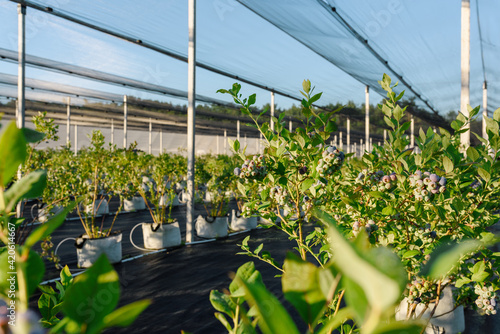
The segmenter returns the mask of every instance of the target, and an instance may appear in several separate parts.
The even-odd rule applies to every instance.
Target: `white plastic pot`
[[[454,309],[454,301],[451,287],[447,286],[443,291],[439,303],[433,316],[425,330],[425,334],[436,334],[440,333],[453,334],[463,332],[465,329],[464,310],[462,305]],[[407,320],[408,301],[406,297],[396,309],[396,320]],[[435,304],[431,303],[421,318],[425,320],[429,319],[430,314],[433,309]],[[425,306],[424,304],[418,304],[414,313],[416,316],[420,315]]]
[[[199,237],[206,238],[217,238],[224,237],[228,235],[228,216],[220,217],[210,217],[205,218],[201,215],[197,218],[195,226],[196,232]]]
[[[137,211],[144,210],[146,209],[146,205],[144,199],[140,196],[136,196],[131,199],[128,199],[124,200],[124,211]]]
[[[92,204],[90,204],[85,207],[85,212],[88,214],[92,214],[92,212],[94,216],[104,215],[109,214],[109,207],[108,202],[105,198],[100,200],[96,200],[94,204],[94,209],[92,209]]]
[[[61,212],[64,208],[61,206],[55,205],[48,213],[47,211],[47,207],[45,206],[41,208],[38,209],[38,213],[36,217],[35,218],[32,212],[32,217],[33,219],[37,218],[37,222],[43,223],[49,220],[52,216],[56,215]]]
[[[181,236],[179,224],[176,220],[176,222],[168,224],[162,224],[162,225],[146,223],[141,223],[142,227],[144,246],[147,249],[160,249],[172,247],[176,247],[181,245]]]
[[[236,211],[237,210],[232,210],[231,227],[232,230],[237,231],[245,230],[254,229],[256,228],[258,223],[257,218],[258,217],[250,217],[246,218],[238,215]]]
[[[170,194],[166,194],[161,197],[159,202],[159,206],[162,207],[170,205],[171,196]],[[179,206],[180,204],[178,195],[176,194],[173,199],[171,205],[174,206]]]
[[[94,239],[90,239],[87,235],[83,235],[75,239],[75,245],[77,253],[77,263],[79,268],[89,268],[102,254],[106,255],[111,264],[122,261],[122,233],[117,234],[105,237]]]

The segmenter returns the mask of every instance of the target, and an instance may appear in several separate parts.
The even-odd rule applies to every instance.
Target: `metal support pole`
[[[293,128],[293,125],[292,120],[289,120],[289,132],[292,132]]]
[[[261,148],[262,140],[262,133],[259,133],[259,142],[258,140],[259,146],[259,150],[258,148],[259,153],[261,153],[262,147]]]
[[[337,135],[334,135],[333,144],[333,146],[337,146]]]
[[[21,129],[25,127],[25,59],[25,26],[26,6],[18,4],[18,100],[16,117],[17,127]]]
[[[385,128],[383,132],[383,136],[384,144],[385,144],[387,137],[387,131]]]
[[[160,155],[163,154],[163,130],[161,127],[160,132],[160,153],[159,153]]]
[[[112,117],[111,122],[111,145],[114,145],[114,120]]]
[[[152,120],[153,119],[149,118],[149,143],[148,150],[149,154],[152,154]]]
[[[240,120],[237,120],[237,139],[239,143],[240,141]]]
[[[357,157],[357,144],[358,143],[354,142],[354,156]]]
[[[350,153],[351,149],[350,136],[350,118],[347,118],[347,123],[346,127],[347,127],[346,131],[347,147],[347,153]]]
[[[16,119],[17,127],[20,129],[24,128],[25,124],[25,26],[26,6],[18,4],[18,95],[16,113]],[[23,216],[24,206],[24,202],[20,201],[16,207],[16,217],[19,218]],[[21,166],[19,166],[17,174],[18,179],[22,178]]]
[[[227,130],[224,130],[224,154],[227,154]]]
[[[468,118],[469,116],[468,106],[470,102],[470,29],[470,0],[462,0],[461,15],[461,101],[460,110],[464,116]],[[464,128],[468,130],[460,135],[461,143],[466,150],[470,144],[470,126],[468,123]]]
[[[123,148],[126,149],[127,147],[127,120],[128,114],[127,99],[127,95],[124,95],[124,104],[123,102],[124,110],[124,131]]]
[[[340,150],[344,151],[343,150],[343,145],[342,132],[339,132],[339,144]]]
[[[68,148],[70,145],[70,129],[71,111],[71,99],[69,96],[67,99],[67,134],[66,138],[67,146]]]
[[[482,129],[482,136],[484,139],[488,139],[488,137],[486,131],[486,119],[488,115],[487,102],[487,83],[488,82],[484,81],[483,86],[483,110]]]
[[[361,156],[364,152],[363,139],[360,139],[360,146]]]
[[[216,135],[216,154],[219,155],[219,135]]]
[[[75,138],[74,143],[75,141],[75,146],[74,151],[75,155],[77,155],[78,149],[78,126],[76,123],[74,127],[75,134],[74,136]]]
[[[271,114],[271,130],[275,131],[274,130],[274,123],[273,119],[275,112],[275,95],[273,91],[271,91],[271,104],[270,108]]]
[[[195,78],[196,70],[196,0],[188,0],[188,32],[189,36],[188,53],[188,118],[187,141],[188,151],[187,162],[187,193],[188,195],[186,207],[186,243],[191,243],[194,238],[194,232],[193,228],[194,222],[194,209],[195,189],[194,185],[195,165],[195,100],[196,76]]]
[[[410,142],[410,147],[414,148],[414,134],[415,136],[414,127],[414,115],[411,115],[411,125],[410,129],[411,127]]]
[[[369,110],[369,88],[368,84],[365,88],[365,141],[367,146],[367,150],[370,151],[369,143],[370,133],[369,129],[370,125]]]

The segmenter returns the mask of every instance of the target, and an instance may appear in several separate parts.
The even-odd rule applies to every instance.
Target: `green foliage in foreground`
[[[14,176],[27,157],[27,143],[40,141],[40,133],[26,129],[20,130],[12,121],[0,136],[0,299],[15,312],[7,316],[9,329],[14,333],[30,333],[40,330],[40,325],[32,311],[28,309],[30,296],[41,282],[45,271],[45,265],[40,255],[32,247],[47,237],[63,223],[68,212],[76,206],[74,202],[33,230],[20,244],[19,228],[23,222],[24,218],[16,218],[14,210],[19,202],[25,199],[32,199],[41,196],[47,183],[47,175],[45,170],[34,171],[14,182]],[[120,294],[118,275],[103,254],[88,271],[72,280],[68,270],[64,269],[61,275],[61,283],[57,285],[59,293],[48,287],[41,288],[43,294],[39,301],[40,312],[44,318],[42,324],[46,326],[53,326],[51,333],[99,333],[105,328],[116,326],[129,326],[150,303],[149,299],[136,302],[115,310]],[[62,311],[66,317],[59,321],[58,315]]]
[[[479,108],[469,108],[470,118],[460,113],[452,123],[453,134],[442,128],[439,133],[421,131],[414,148],[404,134],[411,124],[404,121],[405,108],[400,105],[404,92],[396,95],[390,78],[385,74],[380,86],[387,91],[387,100],[379,106],[385,123],[391,128],[387,142],[357,160],[328,144],[330,134],[335,128],[334,113],[323,113],[312,107],[322,94],[314,94],[309,80],[303,83],[302,113],[306,119],[303,127],[289,133],[282,117],[273,119],[274,127],[265,123],[261,125],[250,109],[256,100],[255,94],[244,99],[239,92],[242,87],[235,83],[231,89],[218,91],[231,95],[243,113],[251,117],[266,142],[264,155],[248,157],[238,141],[230,142],[243,164],[234,171],[239,175],[238,189],[246,202],[244,212],[258,213],[296,242],[300,258],[289,256],[281,267],[262,244],[252,251],[246,238],[241,245],[244,254],[267,262],[279,270],[282,277],[285,296],[297,309],[311,332],[327,332],[334,327],[322,327],[332,320],[343,332],[350,332],[352,325],[331,317],[341,313],[343,300],[348,306],[347,311],[356,328],[364,333],[399,332],[408,324],[392,322],[395,307],[405,296],[412,306],[407,312],[408,318],[420,319],[423,314],[415,314],[415,305],[420,304],[434,314],[444,288],[449,285],[455,286],[457,303],[476,306],[487,314],[496,314],[497,291],[500,287],[498,272],[500,256],[487,248],[499,240],[486,229],[499,220],[500,176],[500,109],[494,113],[493,119],[487,119],[488,139],[478,138],[484,145],[466,148],[460,146],[459,136],[477,115]],[[246,300],[251,307],[258,307],[260,298],[268,298],[262,288],[249,283]],[[271,325],[265,321],[267,313],[249,309],[250,313],[263,332],[273,333]],[[303,228],[306,223],[318,219],[324,223],[307,235]],[[335,282],[328,285],[327,273],[334,268]],[[292,284],[288,279],[291,275],[303,284]],[[232,331],[237,332],[238,320],[233,319]],[[295,285],[303,290],[294,292]],[[280,321],[288,322],[285,315]]]

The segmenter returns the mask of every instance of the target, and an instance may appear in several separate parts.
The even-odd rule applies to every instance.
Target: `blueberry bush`
[[[387,93],[387,98],[379,107],[390,130],[386,142],[357,159],[328,144],[330,133],[336,130],[334,115],[337,111],[321,112],[312,106],[322,95],[314,94],[310,82],[304,81],[302,107],[304,124],[291,133],[285,128],[284,114],[272,119],[274,130],[268,123],[258,124],[261,116],[254,117],[251,108],[257,96],[241,97],[239,83],[218,92],[229,94],[241,108],[242,113],[251,117],[265,140],[264,154],[257,156],[247,156],[237,140],[229,143],[241,159],[241,164],[234,171],[239,178],[238,188],[246,203],[245,215],[257,214],[295,240],[300,258],[288,257],[283,266],[276,262],[262,244],[251,250],[246,238],[242,244],[242,253],[269,263],[280,271],[285,297],[298,309],[310,332],[330,332],[333,328],[352,329],[345,319],[354,319],[357,329],[367,333],[378,332],[382,322],[394,316],[394,308],[405,296],[409,302],[408,318],[420,318],[423,314],[414,314],[417,304],[421,303],[434,314],[444,287],[453,285],[457,304],[475,306],[487,314],[495,314],[499,281],[499,254],[488,248],[499,240],[488,229],[498,221],[500,125],[500,108],[487,123],[488,139],[478,138],[483,145],[476,147],[462,147],[459,140],[465,126],[477,116],[479,108],[469,108],[469,119],[460,113],[452,124],[453,134],[444,129],[420,131],[414,147],[409,147],[410,141],[406,133],[411,124],[403,121],[406,110],[398,104],[405,93],[396,94],[390,78],[385,74],[380,84]],[[246,288],[222,297],[231,307],[231,312],[217,304],[215,296],[211,299],[216,309],[233,318],[233,327],[222,314],[217,316],[229,331],[237,332],[238,327],[258,324],[261,331],[270,333],[265,312],[260,314],[251,308],[259,308],[259,298],[269,298],[262,288]],[[292,271],[297,275],[304,275],[309,267],[323,292],[323,296],[307,284],[289,293],[287,279]],[[322,271],[334,268],[335,283],[323,286]],[[241,297],[251,306],[246,316],[238,319],[233,307],[243,306]],[[349,315],[342,320],[337,319],[343,301],[348,304]],[[347,262],[335,252],[356,254],[360,257]],[[385,283],[393,287],[390,292],[378,285],[382,276],[393,281]],[[260,282],[258,278],[236,276],[235,281]],[[322,223],[305,233],[304,227],[318,220]],[[304,267],[294,271],[291,260],[300,261]],[[362,262],[370,263],[375,267],[364,272]],[[332,242],[333,238],[343,245],[343,251]],[[336,326],[320,327],[332,321]],[[245,320],[251,315],[255,317],[255,322]]]

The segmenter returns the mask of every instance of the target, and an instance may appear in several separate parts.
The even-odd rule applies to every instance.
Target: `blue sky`
[[[364,85],[351,77],[295,40],[233,0],[198,0],[198,47],[197,56],[199,60],[297,96],[303,79],[308,78],[324,93],[323,103],[345,102],[352,100],[358,104],[364,103]],[[445,0],[439,2],[427,0],[416,3],[406,3],[399,0],[330,1],[331,4],[341,8],[345,14],[357,24],[357,28],[380,46],[381,53],[402,73],[424,91],[428,92],[434,105],[441,106],[440,112],[445,113],[459,104],[460,74],[459,68],[460,10],[459,1]],[[187,90],[187,64],[141,47],[28,8],[27,23],[27,53],[34,55],[182,90]],[[142,1],[139,7],[136,1],[92,1],[58,0],[37,2],[74,13],[112,29],[126,33],[181,53],[187,54],[187,1]],[[164,97],[28,67],[26,76],[50,81],[79,86],[120,94],[129,94],[165,101]],[[13,50],[17,50],[17,5],[7,0],[0,0],[0,47]],[[197,93],[222,99],[228,98],[214,92],[220,88],[228,88],[235,80],[197,69]],[[480,104],[482,77],[476,40],[473,44],[473,52],[471,104]],[[482,19],[483,29],[491,55],[498,54],[498,38],[493,32],[498,31],[499,25],[485,15]],[[243,95],[258,93],[258,104],[270,103],[269,93],[243,83]],[[17,74],[17,65],[0,61],[0,73]],[[298,102],[277,95],[276,102],[281,108]],[[382,97],[372,92],[371,103],[378,103]],[[498,7],[493,0],[483,0],[484,6]],[[477,36],[477,25],[472,24],[472,37]],[[345,53],[341,43],[331,46]],[[496,75],[493,71],[491,86],[495,89]],[[184,101],[167,98],[166,100],[180,103]],[[390,6],[399,9],[390,12]],[[475,0],[472,9],[475,14]]]

